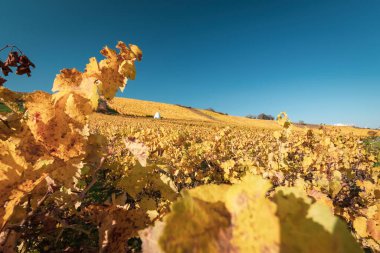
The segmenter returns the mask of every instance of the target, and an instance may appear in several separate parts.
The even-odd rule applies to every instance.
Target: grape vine
[[[35,68],[35,65],[29,59],[17,46],[13,45],[7,45],[0,49],[0,53],[1,52],[6,49],[10,49],[10,51],[5,62],[3,62],[0,58],[0,67],[4,76],[8,76],[10,74],[8,73],[13,73],[13,72],[12,68],[16,68],[16,74],[18,75],[22,75],[26,74],[29,78],[31,75],[31,71],[30,67]],[[0,76],[0,86],[3,86],[4,84],[7,80],[4,78]],[[17,51],[13,50],[16,49]]]

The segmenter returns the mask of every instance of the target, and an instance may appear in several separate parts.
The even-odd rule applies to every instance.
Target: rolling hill
[[[252,119],[238,116],[227,115],[209,110],[195,108],[178,105],[156,102],[127,98],[116,97],[107,105],[121,115],[129,117],[136,117],[153,118],[153,115],[157,112],[159,112],[163,120],[167,119],[181,121],[189,121],[206,122],[218,124],[233,125],[239,126],[272,129],[280,129],[276,121]],[[324,126],[331,129],[341,129],[343,133],[353,133],[357,135],[367,135],[369,130],[347,126]],[[296,128],[302,129],[309,128],[318,128],[320,125],[296,125]],[[376,131],[379,136],[380,131]]]

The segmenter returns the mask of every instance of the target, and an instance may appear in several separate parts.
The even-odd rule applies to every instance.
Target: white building
[[[158,112],[156,112],[154,116],[154,119],[161,119],[160,113]]]

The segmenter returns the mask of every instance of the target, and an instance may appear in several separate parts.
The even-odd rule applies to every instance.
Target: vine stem
[[[16,46],[14,45],[8,45],[4,46],[4,47],[0,49],[0,52],[8,48],[13,48],[11,49],[15,48],[22,54],[24,53]]]
[[[105,161],[106,157],[102,157],[100,160],[99,164],[92,173],[91,175],[92,179],[91,181],[83,191],[78,192],[78,196],[74,199],[72,199],[69,201],[63,204],[58,208],[63,209],[70,205],[72,205],[75,201],[80,202],[85,198],[87,193],[97,181],[96,175],[103,165],[104,161]]]
[[[86,194],[92,187],[97,181],[96,174],[101,168],[102,167],[105,160],[105,157],[102,157],[98,166],[93,172],[92,175],[92,179],[90,183],[81,193],[79,197],[80,200],[84,200],[83,199],[86,195]]]

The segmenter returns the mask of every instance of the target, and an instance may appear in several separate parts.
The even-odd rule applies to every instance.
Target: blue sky
[[[158,1],[137,0],[133,1],[58,1],[2,1],[0,44],[17,44],[37,66],[31,78],[15,76],[8,78],[7,87],[21,91],[44,90],[49,91],[55,76],[60,69],[75,67],[82,71],[90,56],[100,58],[99,51],[104,45],[114,46],[118,40],[139,45],[144,52],[143,61],[137,64],[137,79],[129,83],[122,96],[139,99],[186,105],[201,108],[211,108],[234,115],[258,114],[262,112],[274,115],[286,110],[293,121],[303,120],[310,123],[341,123],[380,128],[380,1],[374,0],[315,1],[309,0],[299,1],[275,0],[247,1]],[[3,52],[0,58],[6,58]]]

